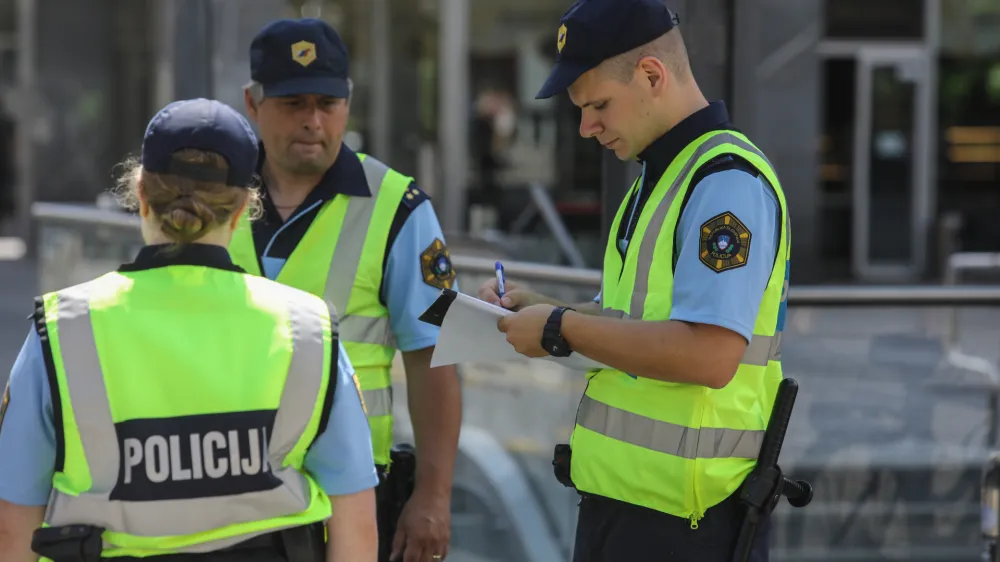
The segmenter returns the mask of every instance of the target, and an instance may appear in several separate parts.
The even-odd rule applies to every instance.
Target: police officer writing
[[[134,261],[96,279],[36,298],[34,325],[10,374],[0,430],[0,558],[5,562],[34,562],[39,554],[56,562],[136,561],[191,562],[330,562],[376,561],[377,543],[373,487],[377,484],[361,397],[349,361],[339,345],[336,311],[314,295],[246,273],[231,262],[226,249],[240,214],[259,205],[253,182],[259,146],[249,124],[235,110],[216,101],[199,99],[170,103],[148,123],[139,162],[129,162],[119,184],[121,196],[138,207],[145,242]]]
[[[611,367],[590,372],[571,438],[570,479],[581,494],[574,561],[730,561],[743,513],[737,490],[753,468],[782,374],[779,358],[788,275],[789,239],[786,202],[777,175],[763,154],[730,123],[724,103],[706,101],[693,76],[676,18],[660,0],[579,0],[563,15],[557,33],[558,60],[537,97],[546,98],[564,91],[581,111],[580,135],[597,140],[622,160],[640,160],[643,172],[627,192],[614,220],[604,258],[601,292],[594,302],[569,306],[508,283],[506,294],[498,300],[495,281],[480,287],[480,298],[518,311],[499,320],[499,328],[518,352],[530,357],[579,353]],[[767,560],[767,523],[760,526],[753,560]]]
[[[445,240],[429,199],[409,178],[368,155],[354,152],[342,142],[349,117],[351,87],[347,49],[333,27],[319,19],[279,20],[262,28],[250,46],[251,80],[245,91],[246,111],[256,123],[263,143],[259,167],[263,181],[264,217],[252,224],[244,221],[236,232],[230,250],[234,262],[248,270],[332,301],[340,314],[340,334],[360,381],[370,423],[374,457],[382,480],[377,490],[381,560],[396,559],[411,562],[445,559],[450,535],[450,491],[461,418],[461,396],[455,367],[429,367],[439,329],[418,319],[444,288],[457,288]],[[393,411],[391,369],[396,350],[401,350],[417,450],[415,487],[410,487],[413,469],[392,451]]]

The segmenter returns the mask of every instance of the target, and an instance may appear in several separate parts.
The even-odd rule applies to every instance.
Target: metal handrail
[[[945,280],[946,284],[953,284],[958,282],[960,273],[964,271],[973,270],[991,270],[1000,269],[1000,253],[994,252],[957,252],[948,256],[945,269]]]
[[[601,283],[601,271],[593,269],[567,267],[539,263],[518,261],[503,261],[503,268],[506,275],[511,278],[542,282],[551,282],[599,288]],[[458,273],[466,273],[494,275],[495,261],[487,258],[463,255],[453,255],[451,259],[454,267]]]
[[[812,286],[790,287],[788,297],[789,306],[910,306],[919,307],[989,305],[1000,305],[1000,287],[990,285],[978,286],[934,286],[888,285],[866,286],[862,285],[826,286]],[[593,269],[584,269],[524,262],[504,262],[505,275],[513,279],[541,282],[552,282],[593,287],[596,291],[600,287],[601,271]],[[456,272],[488,275],[494,275],[495,262],[491,259],[457,255],[452,258]]]
[[[1000,253],[992,252],[956,252],[949,255],[946,260],[943,283],[950,286],[959,285],[960,279],[964,272],[975,270],[983,271],[1000,269]],[[958,345],[958,311],[953,309],[947,318],[944,341],[952,349]]]
[[[956,307],[963,306],[1000,306],[1000,287],[989,285],[965,285],[915,286],[911,285],[879,286],[844,285],[840,286],[792,286],[789,290],[788,305],[817,307],[862,306]],[[528,281],[556,283],[593,288],[596,293],[601,284],[601,272],[597,270],[519,261],[504,261],[504,270],[510,278]],[[139,221],[134,215],[112,210],[105,210],[91,206],[37,202],[32,205],[32,215],[41,219],[138,229]],[[458,273],[493,275],[495,270],[495,260],[467,255],[455,255],[451,258]]]
[[[790,287],[788,298],[789,305],[818,307],[825,306],[903,306],[910,307],[995,306],[1000,305],[1000,287],[987,285],[977,286],[952,287],[940,285],[936,286],[887,285],[885,286],[818,286]]]
[[[31,208],[32,215],[37,219],[54,219],[59,221],[138,229],[140,225],[140,219],[135,215],[118,211],[103,209],[90,205],[38,202],[34,202]]]

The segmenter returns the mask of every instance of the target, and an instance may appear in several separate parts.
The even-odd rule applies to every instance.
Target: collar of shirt
[[[227,249],[217,245],[209,244],[193,243],[180,246],[176,252],[171,251],[171,246],[167,244],[148,245],[141,248],[133,262],[122,265],[117,271],[124,272],[131,272],[175,265],[186,265],[207,267],[244,273],[243,269],[233,263]]]
[[[715,101],[684,119],[652,143],[638,155],[638,159],[644,165],[642,185],[629,199],[628,204],[630,209],[629,220],[621,222],[617,236],[617,246],[620,253],[624,256],[637,224],[632,218],[640,214],[653,190],[670,163],[692,142],[706,133],[717,130],[733,130],[725,103],[721,101]]]
[[[723,129],[732,129],[727,108],[723,101],[716,101],[687,117],[656,140],[638,155],[640,161],[646,164],[646,181],[654,185],[669,165],[684,149],[687,145],[708,132]]]
[[[342,143],[337,158],[292,216],[297,215],[300,210],[307,208],[319,201],[329,201],[339,194],[362,197],[370,197],[372,193],[369,189],[361,161],[355,152]],[[265,187],[261,191],[266,215],[277,217],[277,211],[269,196],[268,191]],[[262,142],[259,146],[260,155],[256,172],[262,177],[262,171],[266,156],[264,147]]]

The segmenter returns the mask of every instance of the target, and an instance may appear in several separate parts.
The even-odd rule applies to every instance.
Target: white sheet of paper
[[[573,370],[587,370],[606,366],[576,352],[565,358],[547,356],[542,358],[533,359],[517,353],[511,344],[506,341],[506,336],[497,329],[498,319],[513,312],[459,292],[449,308],[442,323],[439,337],[431,362],[432,367],[460,363],[475,362],[479,363],[536,360],[553,361]]]

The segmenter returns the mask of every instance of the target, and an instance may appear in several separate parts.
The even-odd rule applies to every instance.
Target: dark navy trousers
[[[690,521],[650,509],[599,496],[582,493],[577,526],[573,562],[731,562],[746,508],[738,501],[738,493],[707,510],[697,529],[691,529]],[[767,515],[759,522],[750,562],[768,562],[771,519]]]

